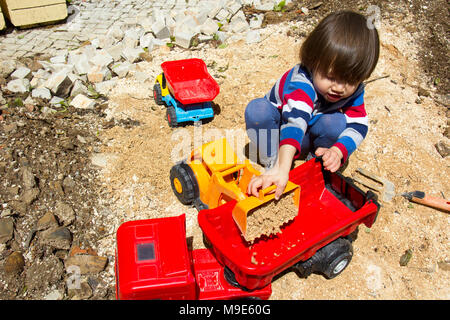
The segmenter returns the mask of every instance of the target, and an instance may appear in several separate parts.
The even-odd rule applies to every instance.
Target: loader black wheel
[[[160,83],[155,83],[153,87],[153,96],[156,104],[159,105],[164,105],[164,102],[162,97],[161,88],[159,84]]]
[[[347,239],[343,238],[339,238],[334,241],[323,248],[322,249],[325,256],[325,260],[322,265],[323,267],[322,272],[324,276],[328,279],[334,278],[343,272],[345,268],[349,265],[353,255],[353,250],[351,242]]]
[[[199,193],[198,183],[192,170],[186,163],[180,163],[172,167],[170,171],[170,176],[171,186],[173,191],[181,203],[185,205],[191,205],[196,198],[198,197]]]
[[[173,106],[169,106],[166,111],[166,115],[168,123],[170,127],[175,127],[178,125],[176,113],[175,109]]]

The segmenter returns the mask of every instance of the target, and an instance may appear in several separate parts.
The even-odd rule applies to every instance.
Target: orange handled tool
[[[403,193],[402,196],[403,196],[407,199],[413,202],[421,204],[441,210],[446,212],[450,212],[450,201],[446,200],[446,199],[429,196],[424,193],[425,192],[419,191],[412,191],[414,192]]]

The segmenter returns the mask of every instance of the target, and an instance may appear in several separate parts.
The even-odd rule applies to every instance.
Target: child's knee
[[[311,133],[315,136],[325,136],[330,139],[336,140],[345,129],[346,127],[346,119],[344,114],[338,112],[333,114],[323,114],[320,118],[311,129]]]
[[[264,98],[258,98],[251,101],[247,106],[245,112],[245,121],[248,127],[267,127],[273,120],[273,109],[276,109]]]

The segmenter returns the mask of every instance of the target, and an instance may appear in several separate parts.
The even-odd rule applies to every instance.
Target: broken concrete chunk
[[[75,80],[70,95],[72,97],[74,97],[78,95],[79,94],[87,95],[88,94],[88,90],[81,80]]]
[[[69,230],[65,227],[59,227],[46,230],[41,233],[40,243],[59,249],[69,250],[71,246],[72,236]]]
[[[122,57],[126,59],[128,62],[133,63],[137,62],[139,60],[139,56],[142,52],[146,52],[141,48],[133,48],[125,47],[122,52]]]
[[[38,98],[50,100],[52,97],[50,90],[48,88],[42,87],[44,88],[37,88],[32,90],[32,95],[31,93],[32,98]]]
[[[39,219],[36,226],[36,230],[39,231],[51,228],[55,228],[58,227],[58,223],[56,219],[52,213],[51,212],[47,212],[44,216]]]
[[[111,71],[115,74],[120,78],[122,78],[126,77],[129,72],[132,65],[130,62],[126,61],[124,61],[124,62],[116,64],[111,67]]]
[[[25,93],[29,91],[30,87],[30,82],[29,80],[25,78],[26,79],[18,79],[12,80],[8,83],[7,88],[10,91],[14,93]]]
[[[58,201],[56,205],[55,210],[54,212],[57,217],[59,221],[63,226],[67,226],[71,224],[75,219],[75,213],[71,206],[61,201]]]
[[[104,257],[93,255],[83,255],[79,254],[81,255],[76,255],[68,257],[64,262],[66,270],[72,267],[78,267],[81,275],[88,274],[95,274],[103,271],[106,266],[108,259]]]
[[[25,167],[22,171],[22,177],[23,185],[24,189],[32,189],[36,184],[36,179],[34,175],[29,167]]]
[[[97,54],[91,59],[89,61],[90,63],[101,67],[105,67],[109,65],[112,61],[113,63],[113,57],[109,54],[107,50],[101,49],[102,50],[97,50]]]
[[[31,70],[25,67],[21,67],[17,69],[11,74],[11,78],[12,80],[19,79],[23,79],[30,75],[31,71]]]
[[[70,71],[66,70],[61,70],[61,71],[52,75],[43,85],[47,88],[55,95],[61,97],[67,97],[69,94],[73,84],[71,80],[68,75]]]
[[[154,34],[157,39],[166,39],[170,37],[170,33],[169,29],[165,24],[163,21],[158,21],[157,19],[152,25],[152,27],[151,27]]]
[[[88,98],[82,94],[79,94],[71,101],[70,106],[73,106],[74,108],[81,109],[93,109],[95,105],[95,101],[91,99]]]

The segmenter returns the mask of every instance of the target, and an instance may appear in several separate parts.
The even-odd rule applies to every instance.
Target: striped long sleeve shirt
[[[364,86],[360,85],[356,90],[354,94],[347,98],[334,103],[324,103],[324,99],[317,93],[314,87],[311,76],[301,65],[297,65],[285,73],[265,96],[273,105],[281,110],[280,145],[289,144],[295,147],[298,151],[295,156],[298,157],[300,153],[302,141],[308,127],[312,119],[326,113],[340,111],[346,116],[346,127],[334,145],[342,151],[343,157],[342,162],[346,161],[352,152],[354,152],[364,139],[368,131],[368,119],[364,104]]]

